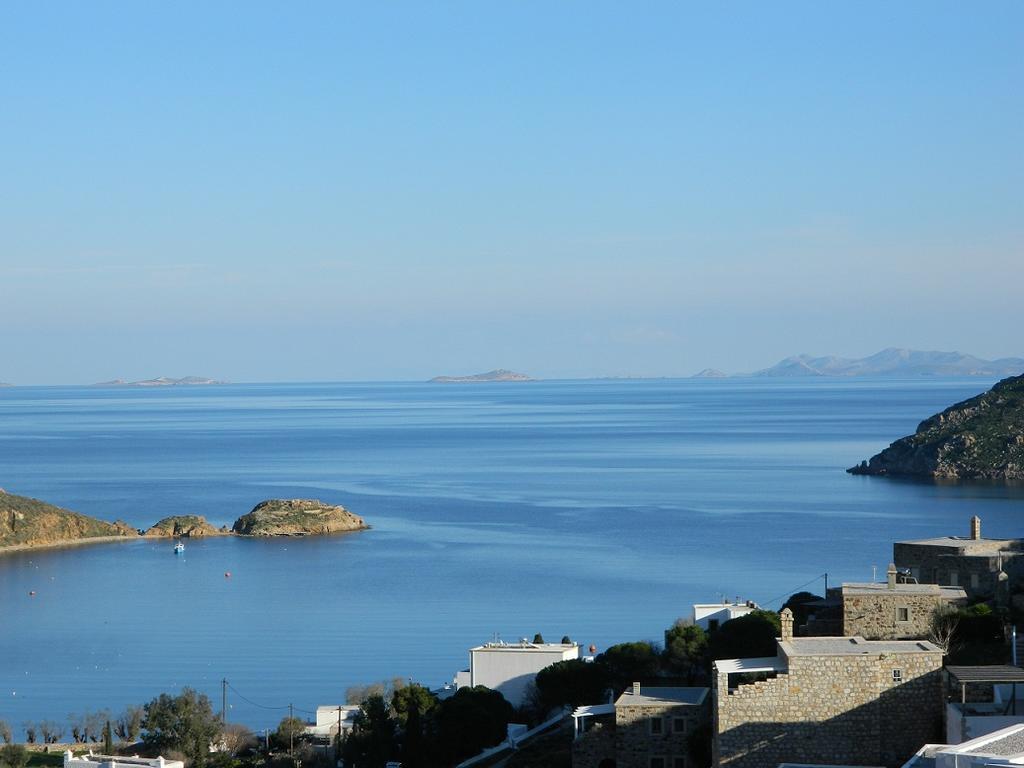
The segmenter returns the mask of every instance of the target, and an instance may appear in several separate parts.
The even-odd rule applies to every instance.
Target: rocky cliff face
[[[33,499],[0,491],[0,547],[20,545],[38,546],[98,537],[133,537],[138,535],[136,530],[122,521],[110,523]]]
[[[217,535],[223,535],[229,532],[225,529],[220,529],[209,523],[203,516],[189,515],[175,516],[162,519],[147,530],[144,535],[158,537],[197,537]]]
[[[268,500],[259,504],[249,513],[239,518],[231,529],[237,534],[255,536],[293,535],[314,535],[353,531],[368,528],[364,520],[340,506],[327,505],[317,500],[294,499],[290,500]]]
[[[1024,480],[1024,376],[1015,376],[1002,380],[986,393],[954,405],[922,422],[914,434],[900,439],[872,458],[848,470],[852,474],[921,476],[944,479]]]

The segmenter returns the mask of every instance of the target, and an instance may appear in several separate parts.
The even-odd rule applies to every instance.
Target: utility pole
[[[226,725],[226,699],[227,681],[225,677],[222,681],[222,710],[221,714],[222,728]]]
[[[342,729],[341,725],[342,721],[342,705],[338,705],[338,730],[336,738],[335,759],[335,764],[337,765],[340,759],[341,739]],[[1014,657],[1016,654],[1016,649],[1014,643]]]

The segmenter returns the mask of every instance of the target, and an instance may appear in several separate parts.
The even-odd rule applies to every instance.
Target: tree
[[[31,721],[23,721],[23,729],[26,735],[26,742],[29,744],[35,744],[37,739],[37,726],[35,722]]]
[[[8,743],[0,749],[0,763],[8,768],[25,768],[29,759],[29,752],[23,745]]]
[[[107,719],[103,728],[104,750],[104,755],[112,755],[114,750],[113,747],[113,734],[110,720]]]
[[[534,644],[544,644],[544,640],[542,634],[538,632],[535,635],[533,641]]]
[[[712,659],[747,658],[775,656],[777,652],[776,638],[780,635],[781,627],[778,615],[770,611],[757,610],[745,615],[725,622],[709,639],[709,648]]]
[[[288,748],[290,751],[294,746],[295,742],[304,734],[306,727],[305,721],[300,718],[291,716],[285,716],[279,723],[274,735],[275,740],[281,748]]]
[[[437,697],[426,687],[416,683],[411,683],[395,689],[391,699],[391,707],[394,717],[402,727],[406,726],[411,706],[415,705],[419,717],[429,716],[438,703]]]
[[[164,754],[171,749],[182,751],[192,766],[202,768],[208,756],[210,746],[220,734],[220,721],[214,714],[208,697],[186,686],[178,697],[163,693],[145,705],[143,742],[146,746]]]
[[[257,743],[257,739],[254,733],[244,725],[235,723],[229,723],[224,726],[221,735],[221,740],[226,750],[230,755],[235,756],[249,751],[255,747]]]
[[[6,721],[0,720],[0,740],[5,744],[10,744],[12,740],[12,732],[10,726]]]
[[[363,701],[353,723],[353,729],[342,744],[342,757],[346,766],[352,765],[361,768],[382,768],[386,762],[397,756],[396,722],[392,717],[383,696],[375,694]]]
[[[63,727],[58,723],[48,720],[39,721],[39,730],[44,744],[49,744],[58,743],[62,737],[64,732]]]
[[[802,591],[794,594],[789,597],[780,609],[780,614],[783,609],[789,608],[793,614],[795,627],[805,626],[812,610],[807,605],[811,603],[823,600],[821,596],[806,591]]]
[[[120,740],[134,742],[138,740],[141,730],[142,721],[144,716],[144,711],[142,707],[133,705],[129,705],[122,714],[118,716],[115,726],[115,733]]]
[[[436,724],[437,749],[441,758],[449,763],[457,763],[503,741],[507,735],[507,727],[513,711],[512,705],[498,692],[482,686],[459,688],[454,695],[442,701],[437,711]]]
[[[553,663],[538,672],[534,682],[537,689],[540,706],[544,714],[553,708],[566,706],[575,707],[590,704],[597,704],[607,701],[607,693],[612,683],[612,677],[608,667],[604,664],[590,663],[580,659],[572,659]]]
[[[930,619],[928,639],[942,650],[944,656],[951,654],[956,649],[955,640],[960,619],[960,613],[954,608],[946,603],[935,608]]]
[[[424,768],[425,764],[426,736],[420,710],[421,702],[419,697],[410,697],[405,707],[405,720],[401,751],[403,768]]]
[[[665,631],[665,647],[663,653],[664,667],[669,674],[684,676],[690,685],[703,672],[708,650],[708,637],[702,628],[682,619],[675,621],[673,626]]]
[[[616,693],[631,683],[658,676],[660,669],[660,653],[653,643],[643,641],[617,644],[610,647],[603,653],[597,656],[594,663],[602,665],[609,673]]]

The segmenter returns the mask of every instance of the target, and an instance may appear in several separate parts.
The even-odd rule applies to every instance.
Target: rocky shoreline
[[[233,527],[217,527],[199,515],[183,515],[164,518],[146,530],[135,529],[121,521],[110,523],[37,500],[8,493],[0,488],[0,554],[47,548],[58,548],[119,541],[136,541],[145,538],[192,538],[226,536],[242,536],[251,537],[323,535],[353,532],[370,528],[364,520],[343,507],[307,499],[273,499],[264,501],[236,520]]]
[[[921,422],[914,434],[901,438],[879,453],[846,471],[856,475],[884,475],[920,477],[942,480],[979,480],[1013,482],[1024,480],[1024,375],[1003,379],[985,393],[956,404]]]

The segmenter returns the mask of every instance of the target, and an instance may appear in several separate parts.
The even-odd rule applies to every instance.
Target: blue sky
[[[1024,3],[312,3],[63,3],[0,5],[0,380],[39,384],[196,373],[234,380],[406,379],[507,367],[542,376],[687,375],[707,366],[741,372],[795,353],[865,355],[887,346],[968,351],[983,356],[1024,355]]]

